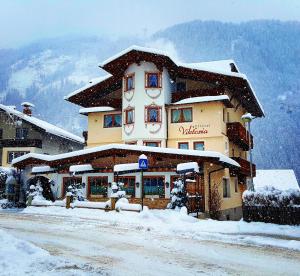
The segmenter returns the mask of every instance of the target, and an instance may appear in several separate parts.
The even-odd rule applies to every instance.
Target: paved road
[[[57,256],[61,256],[75,263],[87,264],[87,267],[94,269],[100,274],[117,275],[195,275],[199,274],[218,275],[300,275],[300,252],[262,247],[246,246],[224,243],[217,241],[202,241],[185,238],[181,236],[167,236],[148,228],[127,226],[121,225],[115,222],[102,222],[98,220],[48,215],[39,215],[12,213],[0,213],[0,228],[6,229],[15,236],[27,240]]]

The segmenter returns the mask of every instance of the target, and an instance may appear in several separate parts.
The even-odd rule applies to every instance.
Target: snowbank
[[[120,198],[116,203],[115,207],[117,211],[118,210],[135,211],[137,211],[138,212],[142,210],[142,206],[139,204],[130,204],[128,200],[125,198]]]

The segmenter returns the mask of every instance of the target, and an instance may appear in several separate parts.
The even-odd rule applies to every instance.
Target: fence
[[[244,221],[249,222],[255,221],[256,222],[262,222],[279,224],[296,225],[300,225],[300,207],[280,207],[258,206],[247,206],[243,205],[243,217]]]

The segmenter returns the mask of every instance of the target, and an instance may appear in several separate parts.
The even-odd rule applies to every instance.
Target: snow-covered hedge
[[[245,206],[260,206],[281,207],[300,207],[300,191],[293,189],[283,191],[276,189],[273,187],[266,187],[255,192],[246,190],[243,194],[243,202]]]

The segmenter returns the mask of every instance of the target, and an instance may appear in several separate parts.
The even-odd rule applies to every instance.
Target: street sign
[[[148,159],[139,159],[139,163],[138,161],[139,165],[139,169],[148,169]]]
[[[141,156],[140,154],[138,161],[139,169],[143,170],[144,169],[148,169],[148,160],[146,155],[142,154]]]

